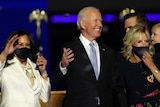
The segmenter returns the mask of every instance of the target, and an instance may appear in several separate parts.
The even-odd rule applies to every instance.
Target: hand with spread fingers
[[[9,39],[7,43],[5,45],[4,49],[1,53],[1,62],[3,62],[9,54],[13,53],[14,52],[17,47],[18,49],[18,45],[14,46],[15,41],[18,40],[18,35],[14,35],[13,37]]]
[[[67,67],[71,61],[72,62],[74,60],[74,56],[73,58],[74,54],[73,51],[69,48],[65,49],[67,48],[63,48],[63,53],[61,62],[62,66],[63,67]]]

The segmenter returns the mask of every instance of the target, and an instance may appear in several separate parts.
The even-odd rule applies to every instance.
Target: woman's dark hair
[[[32,38],[29,34],[29,33],[23,30],[17,30],[13,32],[9,35],[9,36],[6,42],[2,48],[3,51],[4,49],[5,48],[7,43],[13,36],[18,35],[18,37],[25,35],[27,35],[30,41],[31,57],[30,55],[31,60],[35,61],[33,60],[36,60],[33,58],[35,58],[38,51],[38,48],[36,47],[34,42]],[[13,59],[14,55],[14,52],[12,53],[11,54],[7,56],[7,61],[9,59]],[[18,43],[18,40],[16,40],[14,44],[15,47]]]

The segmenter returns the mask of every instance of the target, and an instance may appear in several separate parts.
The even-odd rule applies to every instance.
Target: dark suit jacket
[[[99,107],[113,107],[112,88],[112,75],[111,77],[114,67],[115,55],[114,51],[110,48],[102,44],[99,44],[100,58],[100,73],[98,81],[96,79],[91,63],[87,54],[79,38],[78,38],[73,41],[66,44],[65,45],[64,47],[69,48],[73,50],[74,56],[74,61],[72,61],[69,65],[67,69],[67,74],[65,75],[62,74],[58,65],[58,70],[54,70],[53,75],[54,83],[57,83],[61,81],[61,80],[65,80],[66,81],[67,91],[66,96],[64,102],[64,107],[98,107],[96,97],[100,97],[100,105]]]

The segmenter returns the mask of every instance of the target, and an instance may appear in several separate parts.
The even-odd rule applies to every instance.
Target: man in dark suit
[[[97,42],[96,38],[100,37],[103,25],[102,24],[102,19],[100,11],[97,8],[93,7],[85,7],[79,12],[78,17],[77,23],[78,27],[81,32],[80,36],[73,41],[70,42],[65,44],[63,50],[62,58],[58,67],[58,70],[53,71],[53,79],[55,83],[57,83],[62,80],[65,80],[67,88],[66,89],[67,92],[64,101],[63,106],[66,107],[113,107],[113,99],[112,95],[113,91],[113,85],[117,85],[111,80],[113,80],[112,75],[114,72],[115,57],[115,53],[112,49],[105,45]],[[96,52],[96,56],[91,59],[97,59],[97,64],[93,66],[92,62],[90,58],[91,53],[91,49],[90,45],[91,41],[94,45],[94,48]],[[97,72],[98,75],[96,79],[95,71],[97,71],[93,68],[96,66],[98,67]],[[121,107],[120,104],[119,107]],[[121,106],[124,107],[126,106]]]

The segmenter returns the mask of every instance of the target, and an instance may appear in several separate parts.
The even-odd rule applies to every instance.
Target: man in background
[[[126,32],[127,32],[131,29],[130,28],[137,24],[141,25],[148,29],[149,29],[149,22],[147,18],[144,13],[138,12],[134,12],[136,13],[130,13],[125,15],[124,18],[124,27]]]

